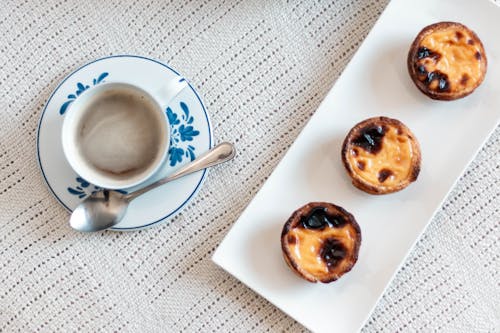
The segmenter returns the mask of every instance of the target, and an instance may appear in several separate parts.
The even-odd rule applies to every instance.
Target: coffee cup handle
[[[187,80],[180,76],[179,76],[171,80],[164,86],[161,89],[156,95],[157,100],[158,100],[163,108],[167,108],[172,101],[182,90],[188,86]]]

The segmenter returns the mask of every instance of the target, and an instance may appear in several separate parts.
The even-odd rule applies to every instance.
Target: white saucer
[[[118,55],[96,60],[81,67],[69,75],[62,81],[49,98],[39,121],[37,137],[37,154],[41,172],[49,188],[56,198],[67,210],[72,211],[84,197],[95,191],[96,187],[82,179],[72,170],[63,153],[61,138],[61,131],[64,115],[68,107],[83,91],[103,82],[124,82],[140,86],[149,91],[154,92],[160,90],[166,82],[180,76],[177,72],[161,62],[140,56]],[[169,156],[163,168],[145,185],[165,176],[185,163],[211,148],[213,144],[212,133],[209,118],[201,99],[193,87],[190,85],[174,99],[166,110],[171,131]],[[132,230],[151,226],[175,215],[194,197],[204,181],[206,174],[204,170],[167,184],[143,195],[132,202],[123,220],[112,230]]]

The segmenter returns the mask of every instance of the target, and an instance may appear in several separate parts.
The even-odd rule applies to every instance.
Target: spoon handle
[[[143,194],[155,188],[171,181],[192,173],[230,160],[235,156],[236,151],[234,145],[228,142],[223,142],[208,151],[189,163],[185,165],[172,174],[145,187],[124,196],[124,197],[128,202]]]

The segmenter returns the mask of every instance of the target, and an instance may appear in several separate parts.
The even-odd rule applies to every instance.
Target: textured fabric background
[[[190,0],[185,1],[123,0],[98,1],[54,0],[41,1],[3,0],[0,9],[0,332],[109,332],[209,331],[299,332],[303,327],[210,262],[211,255],[244,208],[260,188],[336,80],[386,5],[388,0],[298,1]],[[174,219],[151,229],[130,233],[107,232],[87,235],[74,232],[67,225],[68,215],[47,190],[37,167],[35,148],[37,122],[46,100],[61,79],[75,68],[96,58],[121,53],[142,55],[162,60],[180,71],[200,92],[211,115],[216,141],[229,140],[237,145],[239,154],[233,163],[213,169],[198,196]],[[363,331],[370,332],[387,331],[500,332],[499,280],[500,236],[500,132],[498,128],[456,186],[383,297]]]

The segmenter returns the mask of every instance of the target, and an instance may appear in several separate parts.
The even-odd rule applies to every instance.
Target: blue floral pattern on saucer
[[[196,158],[195,152],[195,147],[185,142],[193,141],[194,137],[198,136],[200,132],[194,128],[193,124],[194,118],[190,114],[189,109],[186,103],[180,101],[179,105],[183,112],[181,116],[175,113],[169,106],[166,111],[171,128],[171,133],[169,155],[170,166],[174,166],[183,161],[184,157],[192,161]]]
[[[67,189],[70,194],[78,196],[78,198],[82,199],[87,196],[100,189],[96,186],[91,184],[80,177],[76,177],[76,179],[75,179],[77,183],[78,184],[73,187],[68,187]]]
[[[74,94],[70,94],[67,96],[68,100],[63,104],[59,110],[59,114],[62,115],[64,114],[71,103],[75,101],[78,96],[86,90],[90,88],[90,87],[91,86],[87,85],[82,84],[84,83],[78,82],[76,86],[77,86],[77,90]],[[106,72],[102,72],[98,77],[93,79],[93,86],[94,86],[102,82],[105,82],[103,81],[109,74]]]
[[[79,199],[82,199],[102,189],[101,188],[101,187],[96,186],[92,184],[91,184],[82,178],[78,176],[75,180],[77,184],[73,187],[68,187],[67,189],[69,193],[73,195],[78,196]],[[123,190],[114,190],[121,193],[126,194],[127,192]]]

